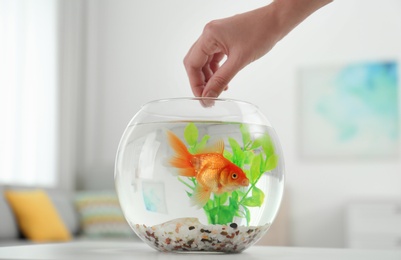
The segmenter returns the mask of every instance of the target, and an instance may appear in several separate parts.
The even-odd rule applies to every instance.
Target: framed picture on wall
[[[399,158],[399,124],[399,70],[397,61],[375,61],[373,62],[363,62],[354,64],[308,67],[300,69],[299,82],[300,91],[299,100],[299,148],[300,154],[303,159],[377,159]]]

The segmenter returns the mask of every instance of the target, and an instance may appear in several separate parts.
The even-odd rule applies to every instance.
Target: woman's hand
[[[227,89],[230,81],[239,71],[250,63],[258,59],[271,50],[276,43],[308,16],[316,10],[330,2],[330,0],[277,0],[267,6],[227,18],[213,21],[207,24],[198,40],[192,46],[184,59],[184,65],[188,75],[193,94],[197,97],[218,97],[222,91]],[[220,66],[220,63],[226,56],[227,60]]]

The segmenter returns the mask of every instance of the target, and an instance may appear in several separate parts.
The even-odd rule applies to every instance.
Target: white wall
[[[277,45],[268,55],[244,69],[232,82],[229,89],[222,97],[247,100],[259,106],[270,119],[280,138],[283,147],[286,163],[290,208],[291,244],[297,246],[344,247],[344,206],[351,201],[358,199],[401,198],[401,161],[355,161],[307,162],[299,159],[297,135],[298,125],[298,88],[296,79],[297,71],[303,65],[337,64],[346,62],[401,58],[401,2],[397,0],[376,1],[370,0],[337,0],[308,19]],[[85,108],[83,112],[85,131],[81,139],[78,155],[82,158],[80,168],[83,175],[98,168],[106,174],[111,174],[118,142],[126,125],[142,104],[151,100],[168,97],[192,96],[181,60],[191,45],[200,34],[204,25],[210,20],[239,13],[261,5],[266,1],[238,0],[204,0],[200,1],[180,0],[159,1],[99,0],[88,2],[87,15],[87,48]]]

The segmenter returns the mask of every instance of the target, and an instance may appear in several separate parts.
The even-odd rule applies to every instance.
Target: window
[[[57,120],[58,110],[58,95],[57,4],[57,0],[0,0],[0,180],[0,184],[37,185],[52,186],[56,184],[57,178],[57,142],[58,124]]]

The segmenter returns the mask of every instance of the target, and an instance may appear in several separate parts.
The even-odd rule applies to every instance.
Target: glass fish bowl
[[[115,168],[115,184],[121,207],[128,223],[138,236],[151,247],[162,252],[209,252],[238,253],[256,243],[268,230],[272,224],[279,209],[283,193],[284,183],[284,161],[278,138],[271,124],[256,106],[246,102],[226,99],[196,98],[177,98],[153,101],[145,104],[129,123],[122,136],[117,152]]]

